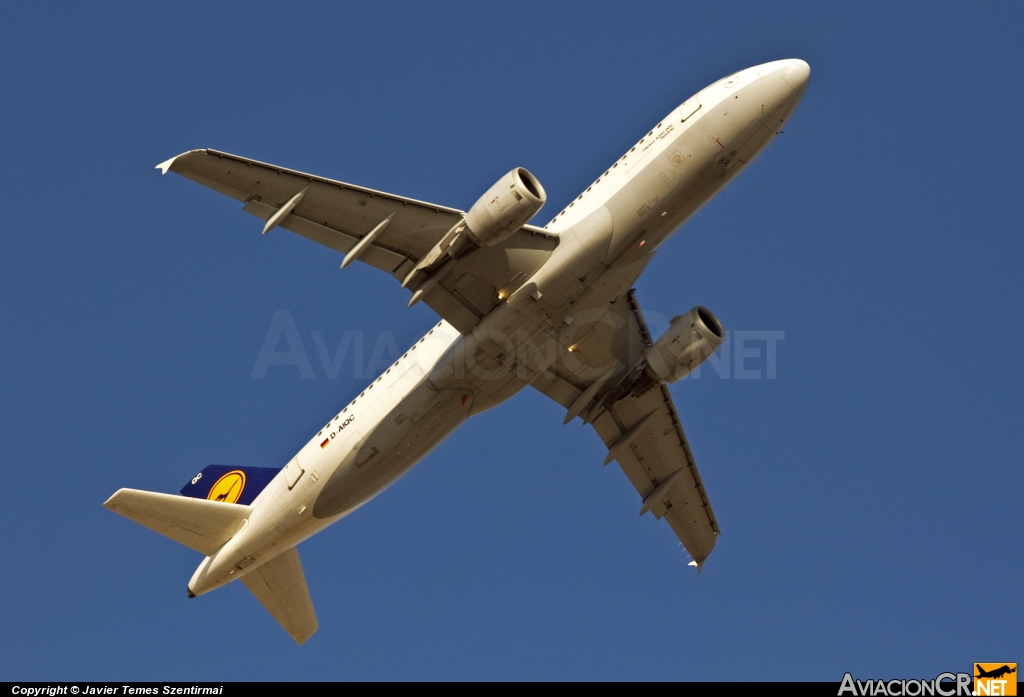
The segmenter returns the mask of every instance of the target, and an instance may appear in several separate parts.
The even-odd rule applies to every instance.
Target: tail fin
[[[274,468],[246,467],[234,467],[222,465],[210,465],[205,468],[181,489],[180,493],[184,496],[201,499],[249,505],[281,470]]]
[[[257,567],[241,577],[241,581],[299,645],[305,643],[319,628],[297,550],[293,547],[268,562]]]
[[[251,512],[250,505],[234,505],[213,501],[131,489],[120,489],[104,503],[104,507],[207,556],[212,555],[240,529]]]

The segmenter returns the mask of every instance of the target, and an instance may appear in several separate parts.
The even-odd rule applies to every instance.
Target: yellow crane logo
[[[240,470],[234,470],[225,474],[218,479],[211,488],[207,496],[208,500],[230,503],[235,503],[241,495],[245,485],[246,479],[244,472]]]

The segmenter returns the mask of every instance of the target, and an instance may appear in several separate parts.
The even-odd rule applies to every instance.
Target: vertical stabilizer
[[[297,550],[294,547],[241,577],[241,581],[300,646],[318,630],[318,624]]]

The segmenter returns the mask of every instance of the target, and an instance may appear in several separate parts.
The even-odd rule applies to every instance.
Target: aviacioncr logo
[[[233,470],[220,477],[213,485],[209,491],[207,497],[208,500],[230,503],[235,503],[240,497],[245,486],[246,481],[246,477],[244,472],[240,470]]]

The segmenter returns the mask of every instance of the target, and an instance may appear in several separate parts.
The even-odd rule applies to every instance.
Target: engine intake
[[[477,246],[492,246],[509,237],[527,223],[542,207],[546,201],[546,193],[540,183],[527,169],[521,167],[511,171],[500,179],[472,206],[466,216],[466,237]]]
[[[698,306],[683,315],[678,315],[671,320],[669,329],[648,350],[645,357],[647,364],[646,371],[650,377],[659,382],[675,382],[689,374],[719,348],[724,341],[725,331],[718,318],[706,308]]]

